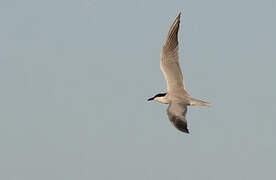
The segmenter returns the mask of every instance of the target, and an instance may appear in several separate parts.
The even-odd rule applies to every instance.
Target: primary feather
[[[175,91],[184,90],[184,85],[182,72],[179,64],[178,49],[178,32],[180,23],[180,19],[181,13],[179,13],[179,14],[176,18],[171,26],[162,49],[160,65],[163,73],[167,81],[167,89],[169,93]]]

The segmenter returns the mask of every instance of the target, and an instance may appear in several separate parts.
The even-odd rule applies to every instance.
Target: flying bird
[[[187,106],[210,106],[210,103],[192,98],[189,94],[187,90],[185,89],[182,72],[179,64],[178,47],[179,49],[178,40],[178,32],[179,30],[181,13],[180,12],[174,21],[170,28],[165,41],[161,54],[160,66],[163,73],[167,82],[167,93],[162,93],[158,94],[153,97],[148,99],[148,101],[154,100],[164,104],[169,104],[167,110],[167,114],[172,124],[179,130],[185,133],[189,133],[186,117],[187,110]]]

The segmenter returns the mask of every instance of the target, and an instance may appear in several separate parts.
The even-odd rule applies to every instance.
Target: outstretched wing
[[[181,13],[179,13],[179,14],[176,18],[171,26],[162,49],[160,65],[163,73],[167,81],[167,88],[168,92],[179,91],[177,90],[182,90],[184,89],[184,85],[182,72],[179,64],[178,51],[178,33]]]
[[[171,103],[167,109],[167,112],[169,119],[174,126],[179,130],[185,133],[189,133],[189,131],[187,125],[187,121],[185,116],[186,116],[187,109],[187,105],[178,103]]]

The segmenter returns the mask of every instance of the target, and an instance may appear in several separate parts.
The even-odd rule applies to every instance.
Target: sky
[[[92,180],[104,180],[108,179],[121,180],[154,180],[181,179],[198,180],[202,179],[213,180],[244,180],[275,179],[276,153],[276,118],[275,114],[276,90],[275,78],[276,74],[276,0],[234,0],[230,1],[214,0],[173,0],[167,1],[147,0],[119,0],[115,1],[85,0],[23,0],[0,0],[0,7],[0,81],[1,85],[0,96],[0,179],[11,180]],[[167,105],[145,101],[158,93],[166,92],[166,83],[159,66],[161,48],[170,25],[179,12],[182,12],[179,40],[180,46],[179,54],[186,87],[192,97],[213,103],[211,108],[199,107],[189,107],[187,115],[190,133],[189,135],[177,131],[169,121],[166,114]]]

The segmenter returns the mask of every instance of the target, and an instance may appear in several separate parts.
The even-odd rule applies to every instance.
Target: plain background
[[[230,1],[212,0],[195,0],[191,1],[177,0],[158,1],[138,0],[95,1],[91,0],[0,0],[0,7],[0,84],[0,179],[7,180],[92,180],[104,180],[108,179],[129,180],[151,179],[162,180],[175,179],[242,180],[275,179],[276,155],[275,126],[276,78],[276,0],[234,0]],[[166,105],[145,101],[149,97],[166,91],[166,84],[159,67],[159,60],[161,48],[170,25],[179,12],[182,12],[180,32],[180,60],[186,86],[192,97],[212,102],[213,108],[189,107],[187,117],[191,134],[187,135],[176,130],[167,119]]]

